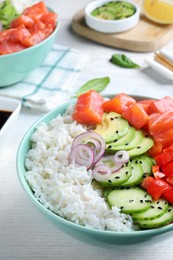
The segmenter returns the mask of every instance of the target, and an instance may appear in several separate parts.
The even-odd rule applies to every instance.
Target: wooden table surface
[[[3,153],[0,154],[0,252],[0,260],[44,260],[48,259],[69,260],[110,260],[114,259],[123,260],[173,260],[173,232],[157,238],[138,245],[108,247],[96,247],[77,240],[65,234],[45,219],[29,201],[21,187],[17,177],[16,168],[16,153],[20,142],[25,133],[29,128],[42,114],[22,108],[20,115],[13,133]],[[108,76],[112,79],[109,87],[103,92],[106,94],[124,92],[145,96],[161,97],[167,95],[173,96],[173,82],[163,78],[151,69],[147,67],[144,61],[144,57],[150,57],[154,53],[135,53],[109,47],[92,42],[77,35],[71,29],[72,16],[92,0],[62,0],[58,1],[54,0],[45,1],[47,5],[58,12],[61,24],[56,43],[90,53],[90,59],[76,83],[77,88],[92,78]],[[129,70],[117,68],[108,62],[112,54],[122,52],[126,54],[142,66],[142,70]],[[173,41],[163,47],[173,53]]]

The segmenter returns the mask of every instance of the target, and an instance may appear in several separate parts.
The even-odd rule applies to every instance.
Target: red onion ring
[[[121,151],[116,152],[114,156],[114,161],[117,163],[122,163],[123,164],[129,161],[130,157],[127,151],[123,150],[119,150]]]
[[[92,148],[92,149],[94,153],[94,159],[93,164],[94,164],[101,158],[105,151],[106,147],[106,145],[104,139],[98,134],[94,132],[90,131],[89,132],[85,132],[81,134],[80,134],[74,138],[72,145],[72,150],[76,145],[81,144],[85,144]]]
[[[120,170],[121,169],[123,164],[121,163],[116,163],[116,165],[115,166],[111,168],[111,171],[114,173]]]
[[[88,169],[93,165],[94,155],[93,150],[88,146],[84,144],[78,144],[80,145],[76,145],[71,151],[70,156],[70,163],[76,163],[77,165],[84,166]]]
[[[108,166],[104,164],[101,164],[95,167],[94,168],[92,172],[93,176],[93,178],[97,181],[103,181],[109,178],[111,174],[111,170]]]
[[[0,21],[0,31],[2,31],[3,27],[2,23]]]
[[[108,166],[110,168],[111,172],[115,172],[119,170],[122,166],[124,164],[115,162],[114,157],[115,156],[108,155],[107,156],[103,156],[96,164],[96,166],[101,165],[99,164],[104,164]]]

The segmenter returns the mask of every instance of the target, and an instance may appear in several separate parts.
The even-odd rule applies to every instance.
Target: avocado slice
[[[156,164],[152,157],[151,157],[144,155],[140,155],[142,156],[138,156],[133,159],[136,164],[140,163],[143,169],[144,175],[145,176],[151,175],[152,173],[152,167],[155,163]]]
[[[135,131],[136,131],[134,127],[130,126],[129,125],[129,129],[128,131],[124,136],[119,139],[115,140],[111,143],[109,143],[106,145],[106,149],[111,149],[113,147],[124,145],[128,144],[134,137],[135,135]]]
[[[107,148],[107,152],[110,153],[114,153],[119,150],[125,150],[127,151],[132,149],[138,147],[141,142],[143,141],[144,137],[143,131],[141,130],[136,130],[135,133],[135,135],[133,139],[129,140],[130,141],[128,144],[128,142],[123,145],[117,146],[111,146],[113,147],[109,146]]]
[[[140,163],[135,163],[133,160],[132,163],[132,174],[130,178],[125,182],[122,185],[122,187],[133,187],[141,183],[142,179],[143,179],[144,173],[143,169]]]
[[[154,142],[154,140],[150,137],[144,137],[144,138],[141,143],[138,144],[138,146],[132,149],[128,150],[128,153],[130,157],[136,157],[134,156],[140,155],[145,153],[153,146]]]
[[[113,112],[109,112],[111,113],[104,113],[102,120],[102,123],[96,127],[94,131],[102,136],[106,143],[109,143],[120,138],[126,134],[128,132],[129,128],[129,124],[127,120],[123,118],[122,117],[120,114]]]

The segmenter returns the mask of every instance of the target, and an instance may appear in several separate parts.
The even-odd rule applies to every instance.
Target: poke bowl
[[[44,2],[41,1],[26,8],[22,13],[12,20],[8,26],[8,28],[4,27],[0,32],[0,76],[1,80],[0,83],[0,87],[6,87],[12,85],[21,81],[30,73],[36,68],[41,65],[51,49],[56,39],[58,33],[59,27],[59,22],[57,18],[57,14],[51,9],[46,7]]]
[[[31,201],[44,216],[61,230],[71,236],[81,241],[95,245],[99,243],[110,244],[131,244],[143,242],[168,233],[170,234],[173,229],[173,205],[172,197],[173,185],[167,179],[170,175],[160,170],[154,171],[154,167],[158,166],[154,136],[146,134],[146,126],[141,128],[128,119],[123,117],[117,112],[108,112],[111,104],[111,111],[113,107],[111,102],[118,104],[116,99],[122,98],[128,102],[122,103],[131,108],[140,107],[142,112],[150,102],[157,102],[157,100],[152,100],[137,96],[129,96],[125,94],[117,94],[106,99],[92,90],[58,107],[41,118],[29,129],[20,144],[17,155],[17,171],[19,180],[25,192]],[[83,102],[85,98],[92,101],[101,108],[101,114],[97,113],[96,118],[97,123],[93,124],[93,116],[88,115],[82,113],[88,113],[88,109],[85,107],[87,102]],[[114,136],[110,138],[112,130],[108,127],[109,123],[114,124],[117,119],[119,122],[117,128],[113,130]],[[138,143],[128,150],[124,147],[135,143],[133,133]],[[81,100],[84,105],[80,112],[81,104]],[[159,155],[168,150],[163,149]],[[93,95],[90,100],[87,95]],[[101,119],[98,124],[98,114]],[[98,111],[94,105],[94,111]],[[106,126],[102,123],[106,121]],[[142,139],[138,136],[142,134]]]

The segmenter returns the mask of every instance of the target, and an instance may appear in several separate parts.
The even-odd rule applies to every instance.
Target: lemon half
[[[173,0],[144,0],[143,3],[143,11],[145,16],[149,19],[155,22],[162,24],[173,24]]]

